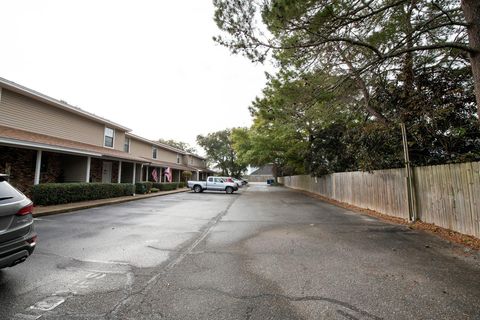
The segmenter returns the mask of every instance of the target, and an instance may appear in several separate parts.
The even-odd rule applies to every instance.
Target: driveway
[[[480,270],[479,255],[422,232],[390,224],[331,205],[284,188],[253,185],[233,195],[218,193],[184,193],[37,219],[37,230],[40,236],[37,251],[26,263],[0,271],[0,319],[43,319],[480,319]]]

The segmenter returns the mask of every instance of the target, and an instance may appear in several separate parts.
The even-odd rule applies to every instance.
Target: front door
[[[112,181],[112,162],[103,162],[102,177],[102,183],[111,183]]]

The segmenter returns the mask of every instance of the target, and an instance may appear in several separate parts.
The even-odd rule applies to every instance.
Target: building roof
[[[267,165],[265,165],[252,172],[250,175],[273,175],[273,165],[269,164]]]
[[[62,152],[96,156],[105,156],[135,161],[145,163],[151,162],[152,160],[134,156],[122,151],[87,144],[22,130],[3,126],[0,126],[0,144],[6,144],[29,147],[34,147],[38,149],[50,150],[54,150]],[[4,88],[22,95],[58,108],[116,129],[124,130],[127,136],[179,154],[193,156],[203,160],[207,160],[202,157],[157,141],[147,139],[129,132],[131,129],[89,112],[31,89],[4,78],[0,77],[0,88]],[[182,166],[184,170],[192,170],[188,167]]]
[[[143,158],[150,163],[151,166],[156,166],[165,167],[165,168],[169,167],[173,169],[184,170],[188,171],[192,171],[192,167],[189,167],[181,164],[163,161],[159,160]]]
[[[202,168],[191,166],[189,167],[195,170],[195,171],[197,170],[201,172],[214,173],[215,173],[217,172],[208,168]]]
[[[126,136],[145,142],[159,147],[168,150],[184,155],[188,155],[193,156],[202,160],[206,160],[206,158],[200,156],[192,153],[186,152],[186,151],[169,145],[158,141],[148,139],[137,135],[130,132],[129,132],[125,134],[127,135]]]
[[[126,131],[131,131],[131,129],[119,124],[86,111],[78,107],[73,106],[63,101],[53,98],[41,93],[18,84],[9,80],[0,77],[0,86],[11,91],[24,95],[36,100],[58,108],[78,115],[89,119],[109,126],[114,128],[119,129]]]
[[[187,155],[193,156],[199,159],[203,160],[207,160],[207,158],[203,157],[193,153],[187,153]]]
[[[151,162],[141,157],[134,156],[128,153],[121,151],[78,142],[46,135],[12,128],[3,126],[0,126],[0,145],[13,145],[18,147],[22,147],[34,148],[48,151],[90,156],[103,157],[142,163],[147,163]]]
[[[158,141],[150,140],[134,134],[130,132],[126,133],[126,136],[142,141],[146,143],[151,144],[164,149],[168,150],[173,151],[180,154],[187,154],[184,150],[176,148],[160,142]]]
[[[126,131],[127,136],[155,145],[161,148],[165,149],[185,155],[190,155],[203,160],[207,160],[205,158],[185,151],[157,141],[147,139],[137,135],[130,133],[131,129],[119,124],[94,114],[86,111],[78,107],[71,105],[64,101],[56,99],[29,88],[26,87],[4,78],[0,77],[0,87],[4,88],[31,98],[33,99],[72,113],[94,121],[100,123],[107,125],[113,128],[120,129]]]

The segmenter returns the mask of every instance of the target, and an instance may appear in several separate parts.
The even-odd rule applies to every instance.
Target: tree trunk
[[[461,5],[466,21],[468,24],[467,30],[469,41],[469,46],[475,50],[470,53],[471,66],[474,79],[475,87],[475,93],[477,104],[477,109],[478,119],[480,122],[480,0],[461,0]]]

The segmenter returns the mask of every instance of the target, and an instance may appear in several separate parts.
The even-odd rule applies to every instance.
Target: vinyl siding
[[[68,112],[8,90],[3,89],[0,104],[0,125],[52,136],[70,140],[99,146],[103,146],[105,125]],[[123,150],[124,132],[115,129],[115,149],[119,150]]]
[[[114,145],[114,149],[118,150],[123,151],[125,140],[125,132],[115,129]]]
[[[193,166],[200,168],[206,168],[206,166],[204,162],[204,160],[200,159],[194,157],[193,160]]]
[[[144,157],[148,159],[152,159],[152,145],[136,139],[132,137],[131,136],[130,149],[130,153],[140,157]]]
[[[146,142],[141,141],[131,137],[131,143],[130,147],[131,151],[130,153],[140,157],[144,157],[148,159],[152,159],[152,147],[153,145]],[[177,163],[177,153],[175,152],[163,149],[157,146],[157,158],[156,160],[169,162],[173,163]],[[182,164],[182,155],[180,155],[180,160],[181,158],[180,164]]]
[[[202,159],[197,158],[194,156],[188,155],[188,157],[186,159],[188,165],[193,166],[199,168],[206,168],[206,166]],[[193,157],[193,162],[191,162],[191,160]]]
[[[172,152],[164,149],[158,148],[158,159],[162,161],[165,161],[173,163],[177,163],[177,154],[176,152]],[[180,154],[180,164],[182,164],[182,158]]]

